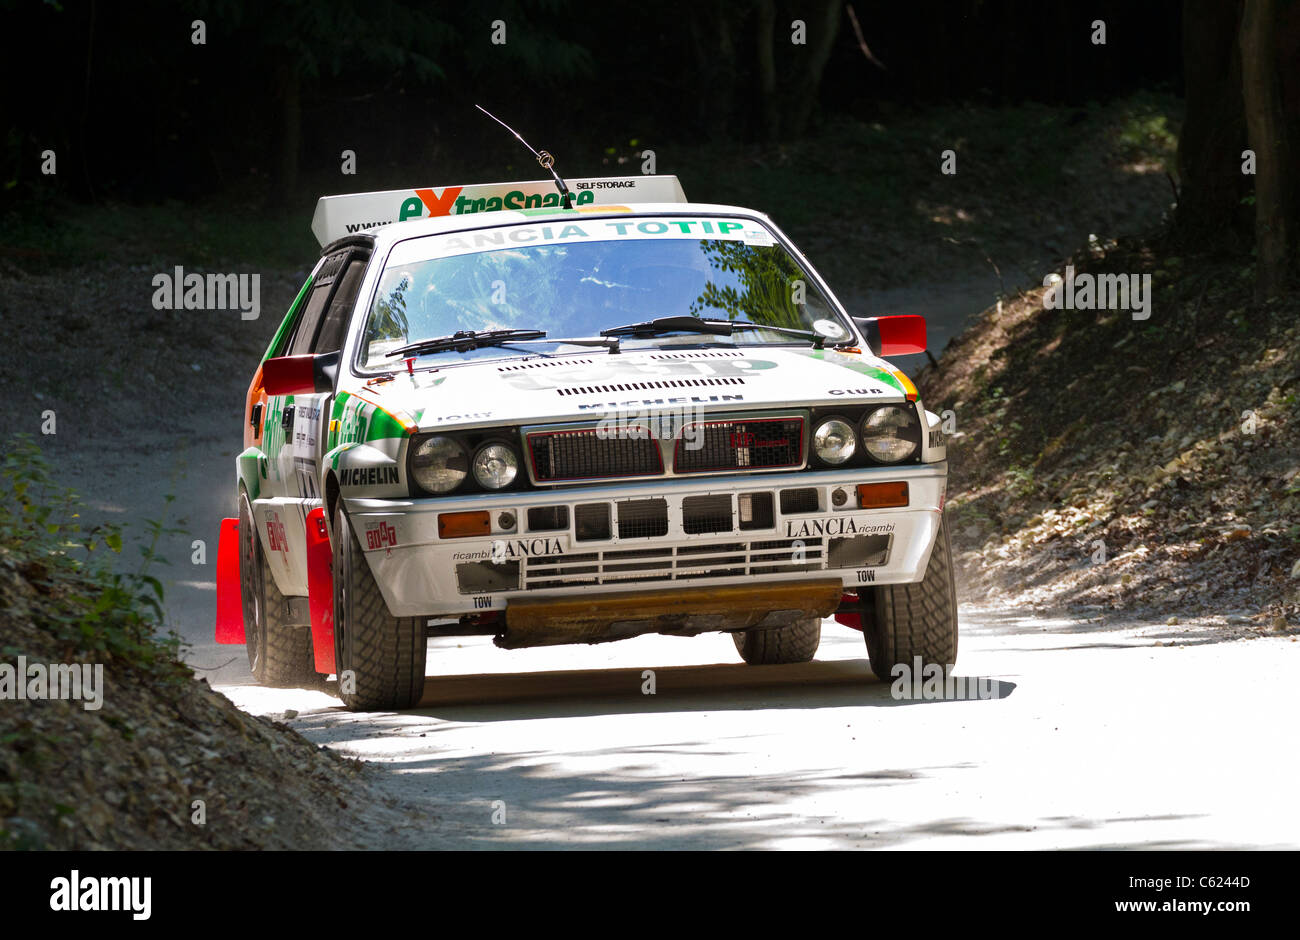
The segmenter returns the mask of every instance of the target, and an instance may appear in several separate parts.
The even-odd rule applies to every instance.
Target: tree
[[[1278,15],[1277,0],[1246,0],[1238,36],[1242,63],[1242,88],[1248,139],[1256,160],[1255,191],[1255,239],[1257,255],[1256,299],[1261,300],[1281,293],[1288,275],[1291,247],[1289,234],[1294,222],[1294,208],[1292,196],[1290,146],[1276,68],[1277,58]]]
[[[1292,170],[1290,142],[1300,128],[1300,85],[1279,65],[1300,51],[1300,4],[1266,0],[1232,0],[1222,3],[1185,0],[1183,46],[1187,113],[1177,153],[1180,181],[1177,219],[1179,234],[1199,244],[1233,245],[1236,240],[1251,240],[1249,205],[1253,204],[1253,240],[1257,258],[1256,296],[1261,300],[1279,293],[1296,269],[1295,241],[1300,228]]]
[[[762,105],[764,137],[769,141],[799,138],[806,132],[818,98],[821,80],[836,40],[843,11],[843,0],[820,0],[811,13],[800,17],[804,21],[803,44],[792,43],[792,19],[777,21],[775,0],[760,0],[757,8],[756,59]],[[778,84],[778,70],[782,78]]]
[[[400,75],[417,82],[429,82],[443,75],[436,56],[457,34],[444,20],[424,9],[394,0],[285,0],[271,5],[248,0],[210,0],[197,6],[197,14],[208,19],[211,33],[236,35],[239,41],[254,45],[250,60],[271,62],[267,103],[275,117],[274,203],[289,204],[297,188],[301,144],[303,95],[323,76],[339,76],[355,69],[383,69],[388,75]]]
[[[1177,223],[1182,235],[1200,242],[1232,240],[1244,218],[1241,198],[1249,191],[1248,180],[1241,172],[1241,154],[1247,143],[1241,93],[1241,58],[1238,44],[1234,41],[1240,17],[1240,0],[1206,3],[1195,0],[1184,0],[1182,48],[1185,78],[1185,121],[1178,141],[1177,164],[1179,179]]]
[[[402,0],[284,0],[271,4],[253,0],[208,0],[198,8],[218,29],[238,32],[239,39],[255,46],[252,61],[271,61],[268,103],[273,109],[276,131],[275,200],[286,205],[296,194],[302,139],[303,103],[322,79],[355,76],[372,85],[378,79],[400,86],[405,83],[430,85],[445,78],[450,67],[472,75],[501,66],[502,59],[539,86],[558,77],[572,77],[590,68],[590,53],[577,43],[558,34],[556,25],[540,25],[519,0],[507,0],[490,17],[474,4],[442,6]],[[490,34],[496,19],[505,25],[500,45],[490,46]],[[469,51],[470,47],[499,51],[500,58]]]
[[[735,123],[737,88],[742,86],[741,63],[737,53],[736,36],[742,34],[748,14],[748,7],[723,0],[693,0],[673,10],[686,21],[695,71],[700,87],[708,89],[708,93],[694,96],[693,105],[698,126],[716,140],[724,140],[731,136]]]

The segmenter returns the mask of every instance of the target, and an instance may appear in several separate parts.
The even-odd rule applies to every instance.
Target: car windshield
[[[740,321],[806,331],[836,343],[852,336],[841,316],[769,230],[751,219],[668,216],[585,220],[579,217],[410,239],[396,244],[388,259],[366,321],[359,361],[366,370],[393,369],[396,361],[388,354],[408,344],[467,331],[530,329],[546,331],[548,340],[594,336],[603,330],[670,316]],[[622,337],[624,349],[675,344],[744,346],[809,342],[787,333],[750,329],[725,336],[676,331]],[[558,342],[550,345],[491,345],[465,351],[445,350],[417,354],[424,360],[447,362],[580,350]]]

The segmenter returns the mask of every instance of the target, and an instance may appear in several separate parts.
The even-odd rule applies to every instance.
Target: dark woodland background
[[[322,192],[433,182],[497,180],[507,171],[536,175],[521,147],[471,107],[480,102],[558,158],[562,173],[610,172],[611,158],[710,140],[785,147],[846,121],[874,121],[959,103],[999,106],[1038,101],[1067,113],[1143,89],[1180,95],[1187,105],[1178,157],[1179,222],[1198,238],[1251,240],[1253,227],[1267,227],[1260,254],[1293,268],[1296,217],[1291,155],[1300,127],[1300,3],[1289,0],[1091,0],[1083,4],[1037,0],[912,0],[907,3],[680,0],[635,5],[513,0],[493,5],[382,0],[202,0],[188,4],[151,0],[128,3],[4,0],[6,133],[0,172],[5,210],[49,200],[194,200],[232,195],[286,207],[309,203]],[[358,152],[357,186],[339,186],[340,152]],[[40,176],[40,154],[50,148],[60,155],[56,187]],[[1250,143],[1261,156],[1257,178],[1240,173],[1241,153]],[[791,43],[793,20],[805,23],[806,43]],[[205,21],[206,43],[191,42],[195,19]],[[1106,43],[1093,43],[1095,20],[1105,21]],[[505,23],[505,44],[492,43],[496,20]]]

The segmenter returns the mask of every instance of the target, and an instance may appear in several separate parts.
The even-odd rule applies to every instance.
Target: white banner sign
[[[311,229],[322,246],[348,234],[360,234],[377,227],[400,221],[507,209],[520,210],[559,208],[561,198],[554,181],[548,180],[486,184],[378,192],[324,197],[318,200]],[[615,205],[631,203],[683,203],[687,200],[676,176],[635,176],[620,178],[600,178],[565,180],[571,192],[573,207]]]

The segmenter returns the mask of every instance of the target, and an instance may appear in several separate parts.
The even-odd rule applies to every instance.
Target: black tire
[[[750,665],[791,664],[810,662],[815,655],[820,644],[821,619],[814,617],[798,621],[785,627],[732,634],[733,640],[744,662]]]
[[[315,670],[310,628],[290,625],[286,622],[285,598],[275,583],[254,524],[251,506],[246,493],[241,492],[239,510],[240,563],[241,593],[247,652],[251,671],[258,684],[276,687],[316,687],[321,679]]]
[[[905,663],[912,670],[916,656],[921,658],[922,668],[936,663],[946,670],[955,665],[958,646],[958,623],[951,549],[945,515],[942,520],[923,580],[918,583],[879,586],[874,589],[874,605],[863,629],[871,668],[880,680],[891,681],[894,666]]]
[[[334,634],[340,697],[348,708],[355,711],[400,709],[415,706],[423,695],[426,657],[426,640],[422,621],[417,618],[398,618],[391,615],[345,512],[340,506],[336,514],[333,536]]]

